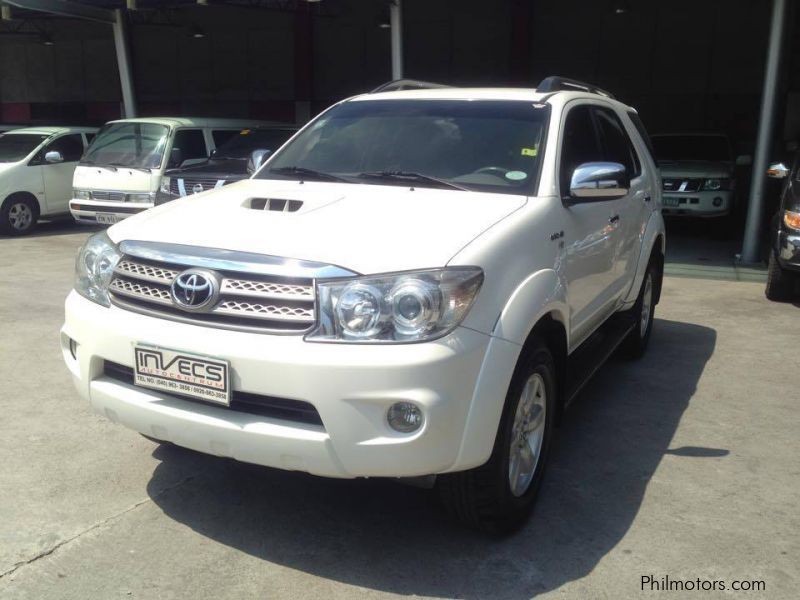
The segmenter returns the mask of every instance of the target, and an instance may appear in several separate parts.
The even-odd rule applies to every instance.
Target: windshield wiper
[[[137,170],[148,173],[151,173],[151,169],[144,167],[128,165],[123,164],[119,163],[109,163],[108,166],[118,168],[125,168]]]
[[[471,191],[466,188],[451,182],[431,176],[416,172],[398,170],[394,171],[387,170],[383,171],[379,171],[363,172],[358,175],[359,178],[368,179],[391,180],[391,181],[424,183],[433,184],[438,187],[457,189],[463,191]]]
[[[293,175],[291,174],[302,176],[301,178],[312,178],[327,181],[334,181],[351,183],[351,181],[345,178],[340,176],[303,167],[295,166],[286,166],[286,167],[269,168],[269,172],[278,174]]]

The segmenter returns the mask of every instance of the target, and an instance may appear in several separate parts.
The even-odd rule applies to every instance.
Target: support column
[[[392,80],[403,79],[403,43],[402,20],[402,9],[401,0],[391,0],[390,5],[390,21],[391,43],[391,54]]]
[[[131,72],[131,68],[128,39],[127,24],[122,10],[116,8],[115,12],[115,20],[112,25],[122,94],[124,113],[125,118],[131,118],[136,116],[137,112]]]
[[[756,147],[744,240],[741,261],[747,263],[756,263],[760,258],[760,250],[764,205],[764,195],[766,180],[766,172],[772,150],[772,136],[774,128],[776,99],[785,26],[786,0],[773,0],[771,24],[763,88]]]

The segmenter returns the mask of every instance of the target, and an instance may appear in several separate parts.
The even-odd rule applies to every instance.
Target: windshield
[[[22,160],[41,144],[49,136],[38,134],[4,134],[0,136],[0,162],[16,162]]]
[[[297,130],[291,129],[243,129],[239,134],[234,136],[218,147],[212,158],[217,159],[247,159],[252,152],[257,149],[268,150],[274,152]]]
[[[731,161],[729,144],[726,137],[717,135],[653,135],[652,140],[658,161],[684,161],[688,160],[707,161]]]
[[[314,174],[338,177],[354,183],[448,187],[519,194],[530,194],[537,179],[543,139],[549,113],[548,106],[523,101],[465,100],[370,100],[345,102],[326,112],[276,155],[255,177],[301,179]]]
[[[132,122],[117,122],[108,124],[101,129],[87,150],[80,164],[91,164],[139,168],[159,168],[162,162],[164,150],[170,129],[166,126],[152,123]]]

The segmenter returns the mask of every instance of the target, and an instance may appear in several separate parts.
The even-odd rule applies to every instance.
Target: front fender
[[[449,471],[458,471],[476,467],[485,463],[489,458],[493,449],[508,389],[523,346],[534,326],[546,315],[562,323],[568,332],[568,310],[566,302],[566,287],[557,272],[551,268],[533,273],[521,283],[511,296],[499,316],[491,334],[492,338],[486,351],[471,401],[458,458]]]

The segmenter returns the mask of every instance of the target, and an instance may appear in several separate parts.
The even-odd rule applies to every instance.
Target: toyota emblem
[[[205,191],[201,183],[197,183],[192,186],[192,192],[195,194]]]
[[[199,311],[214,305],[219,293],[219,279],[213,272],[200,269],[190,269],[180,273],[174,280],[171,286],[171,295],[174,303],[181,308],[190,311]]]

